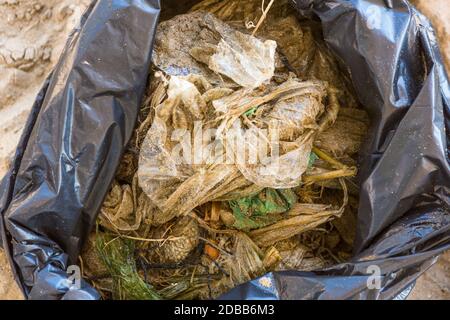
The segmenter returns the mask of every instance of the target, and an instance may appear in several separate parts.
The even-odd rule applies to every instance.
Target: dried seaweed
[[[136,263],[134,259],[134,242],[130,240],[125,240],[118,238],[112,238],[105,235],[97,235],[97,249],[102,260],[112,277],[114,282],[113,291],[113,298],[117,300],[158,300],[161,298],[153,288],[144,282],[137,272]]]
[[[280,263],[277,265],[276,270],[278,271],[291,270],[297,270],[310,271],[319,269],[323,268],[328,264],[325,260],[319,257],[314,254],[313,250],[300,242],[299,239],[292,238],[282,241],[278,242],[275,247],[280,255],[281,259]]]

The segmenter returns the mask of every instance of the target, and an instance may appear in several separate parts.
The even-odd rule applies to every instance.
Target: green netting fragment
[[[230,208],[232,209],[235,220],[233,227],[240,230],[249,230],[261,228],[271,224],[279,220],[282,214],[289,210],[293,204],[297,202],[297,195],[290,189],[277,189],[266,188],[257,195],[243,198],[237,200],[229,201]]]
[[[134,253],[134,241],[121,239],[99,234],[97,237],[96,247],[100,257],[111,275],[114,283],[113,292],[113,299],[118,300],[159,300],[161,298],[152,287],[144,282],[137,271]]]

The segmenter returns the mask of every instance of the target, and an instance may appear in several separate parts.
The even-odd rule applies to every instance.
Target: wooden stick
[[[255,36],[256,33],[266,18],[268,13],[272,6],[275,1],[276,0],[271,0],[271,1],[265,10],[263,10],[263,13],[257,24],[257,25],[252,34],[252,36]]]
[[[312,183],[320,181],[330,180],[339,178],[350,177],[354,177],[356,174],[356,168],[346,168],[344,169],[336,170],[318,174],[312,175],[305,175],[303,178],[304,183]]]

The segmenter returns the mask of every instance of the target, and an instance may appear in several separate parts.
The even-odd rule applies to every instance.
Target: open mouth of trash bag
[[[432,264],[438,255],[448,247],[448,172],[446,127],[448,123],[448,82],[428,23],[406,0],[391,4],[374,4],[363,1],[270,1],[204,0],[180,5],[164,2],[160,18],[158,1],[128,4],[102,0],[93,4],[68,42],[65,53],[37,100],[11,170],[2,187],[2,239],[24,293],[30,298],[179,299],[250,298],[297,299],[394,298]],[[404,29],[377,23],[382,19],[404,25]],[[412,16],[422,20],[420,29]]]

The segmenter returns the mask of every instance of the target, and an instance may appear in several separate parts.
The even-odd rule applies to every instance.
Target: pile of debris
[[[317,270],[349,259],[354,241],[358,204],[357,155],[369,125],[368,116],[357,103],[348,80],[322,42],[320,28],[313,22],[298,20],[286,1],[273,1],[264,9],[259,0],[205,0],[191,9],[189,13],[176,16],[159,24],[148,91],[139,116],[139,122],[102,209],[97,226],[82,257],[84,276],[108,299],[207,299],[217,297],[234,287],[271,271],[286,270]]]

